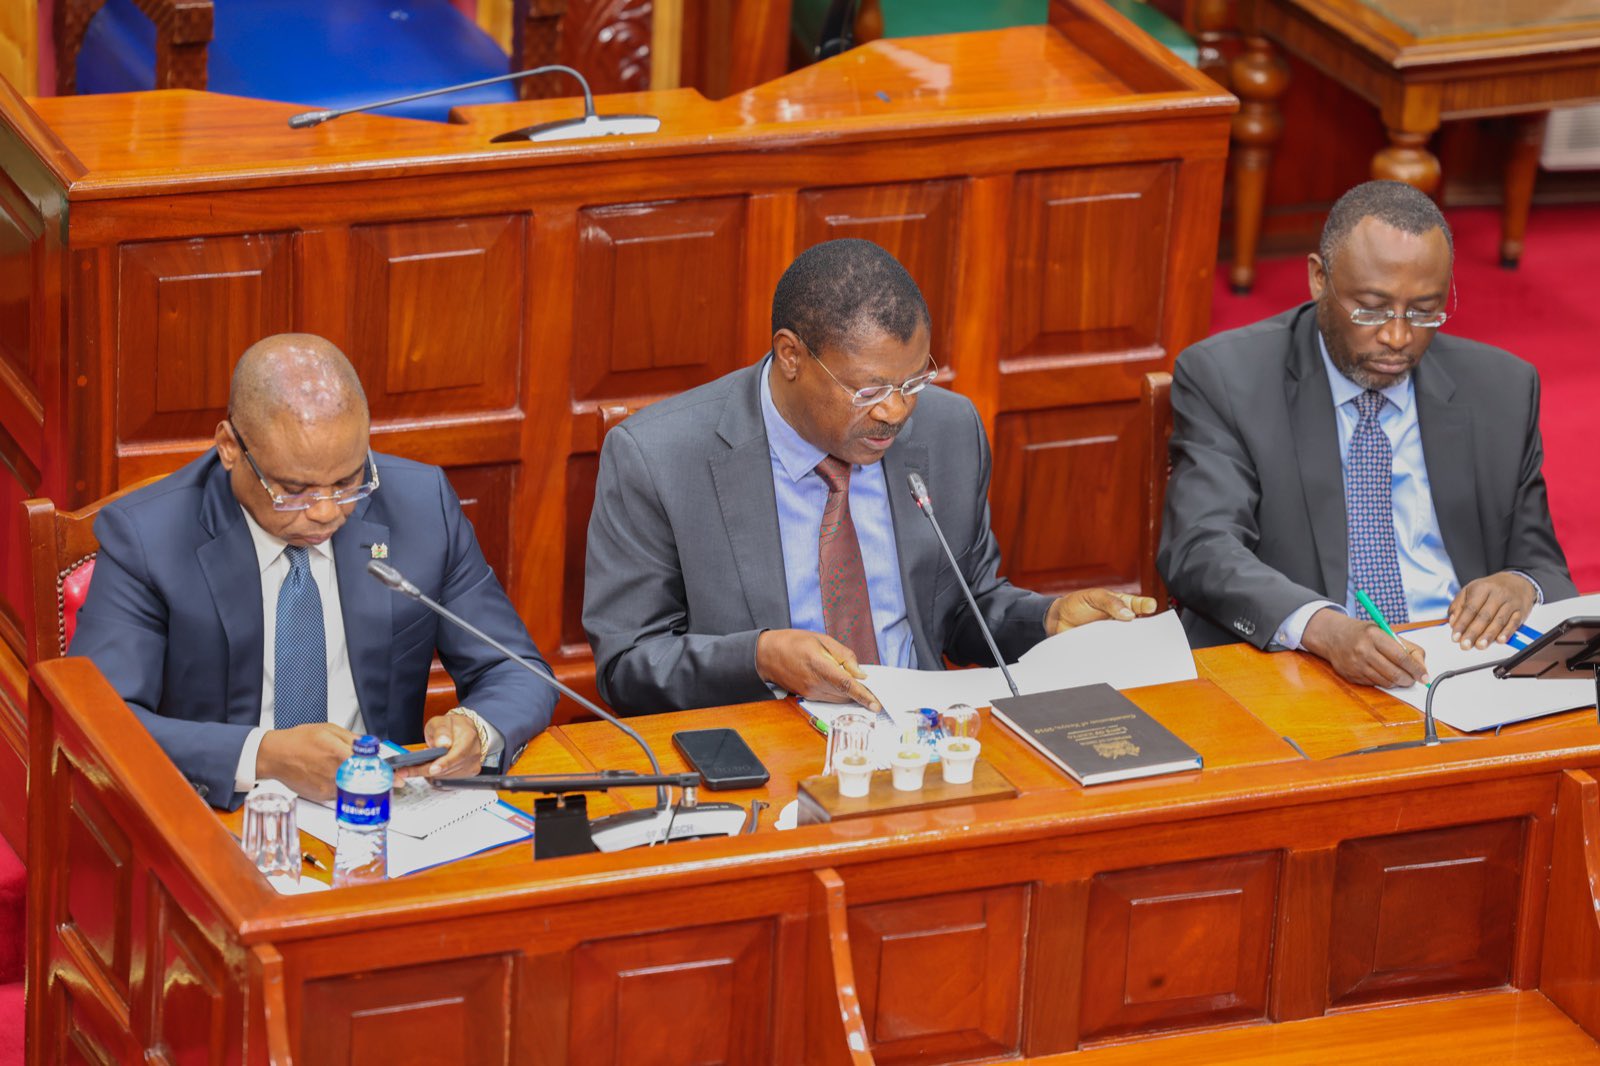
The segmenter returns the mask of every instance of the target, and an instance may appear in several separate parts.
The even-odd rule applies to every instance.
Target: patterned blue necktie
[[[1408,607],[1399,564],[1393,510],[1392,472],[1393,456],[1390,441],[1380,425],[1378,417],[1388,400],[1381,392],[1369,389],[1352,400],[1360,416],[1349,443],[1345,476],[1349,556],[1349,578],[1352,588],[1364,590],[1390,623],[1408,622]]]
[[[284,550],[292,568],[280,588],[276,617],[274,693],[274,727],[280,729],[327,721],[327,654],[320,592],[309,567],[307,547],[291,546]]]

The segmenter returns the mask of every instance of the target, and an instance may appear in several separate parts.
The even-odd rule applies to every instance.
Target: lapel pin
[[[381,560],[389,558],[389,549],[387,543],[373,543],[369,545],[372,559]]]

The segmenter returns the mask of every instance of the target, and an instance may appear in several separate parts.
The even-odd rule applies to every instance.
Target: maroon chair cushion
[[[71,570],[61,583],[62,629],[64,642],[69,648],[75,631],[77,614],[85,601],[95,566],[95,559],[91,557]]]

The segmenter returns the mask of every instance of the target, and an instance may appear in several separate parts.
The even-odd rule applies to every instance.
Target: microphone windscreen
[[[909,486],[915,500],[919,507],[925,509],[929,507],[931,503],[925,482],[919,473],[911,470],[907,476]]]
[[[401,589],[405,582],[403,575],[395,568],[379,560],[373,559],[368,562],[367,569],[368,573],[385,585],[393,589]]]

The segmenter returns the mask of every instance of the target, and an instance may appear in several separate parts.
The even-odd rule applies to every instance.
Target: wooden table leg
[[[1375,154],[1370,168],[1373,179],[1394,180],[1409,184],[1430,195],[1434,194],[1439,187],[1441,171],[1439,160],[1426,146],[1434,130],[1411,131],[1388,127],[1390,144]]]
[[[1548,112],[1519,117],[1510,155],[1506,163],[1504,175],[1500,264],[1503,269],[1517,269],[1522,255],[1524,239],[1544,139]]]
[[[1232,154],[1235,232],[1230,282],[1233,293],[1241,295],[1249,292],[1254,282],[1256,252],[1264,213],[1266,185],[1274,149],[1283,131],[1283,118],[1277,102],[1288,86],[1288,68],[1265,37],[1248,35],[1244,42],[1244,49],[1231,65],[1232,89],[1242,103],[1232,122]]]

